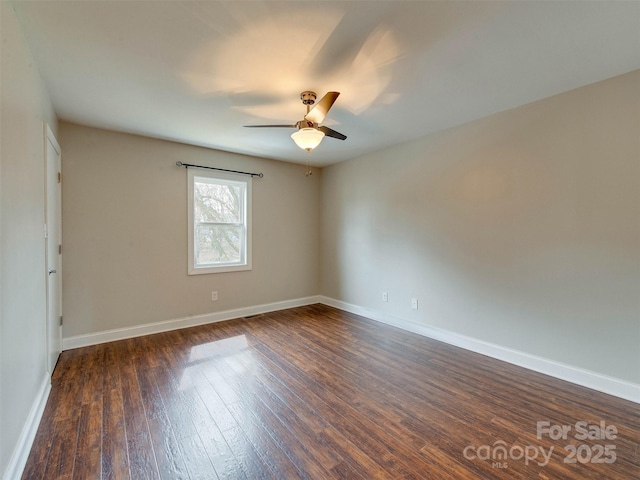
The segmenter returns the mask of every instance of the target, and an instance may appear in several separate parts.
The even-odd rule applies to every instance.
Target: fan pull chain
[[[307,156],[306,171],[305,176],[309,177],[310,176],[311,176],[313,172],[312,172],[310,164],[312,154],[312,150],[308,150],[307,152]]]

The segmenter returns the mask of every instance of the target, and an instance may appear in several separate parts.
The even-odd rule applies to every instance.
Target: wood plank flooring
[[[94,346],[63,352],[53,376],[52,391],[22,479],[367,479],[640,479],[640,406],[318,304],[263,315]],[[579,439],[576,421],[599,427],[602,422],[617,429],[616,439]],[[550,427],[571,426],[566,439],[537,435],[537,421],[548,421]]]

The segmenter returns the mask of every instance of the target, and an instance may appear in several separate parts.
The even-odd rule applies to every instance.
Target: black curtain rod
[[[252,177],[257,176],[255,177],[263,178],[264,174],[262,173],[255,173],[239,171],[219,168],[206,166],[197,165],[191,164],[187,164],[179,161],[175,164],[180,167],[184,166],[186,168],[191,167],[195,168],[208,169],[226,172],[239,174],[248,175]]]

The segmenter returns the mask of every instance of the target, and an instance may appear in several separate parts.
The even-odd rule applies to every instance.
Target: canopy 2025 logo
[[[493,468],[508,468],[508,461],[524,461],[525,465],[534,462],[543,467],[550,463],[555,446],[546,449],[542,446],[530,445],[522,446],[513,444],[509,449],[503,440],[498,440],[492,445],[466,446],[463,451],[464,457],[468,460],[491,460]],[[585,421],[579,421],[572,425],[552,424],[548,421],[537,421],[536,426],[536,438],[540,440],[546,438],[556,441],[568,441],[570,437],[578,441],[603,441],[612,442],[617,438],[618,430],[615,425],[608,425],[604,420],[597,424],[591,424]],[[594,443],[568,443],[563,447],[565,454],[563,463],[606,463],[610,464],[616,461],[616,446],[611,443],[606,444]]]

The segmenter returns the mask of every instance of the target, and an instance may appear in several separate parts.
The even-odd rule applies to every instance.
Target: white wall
[[[421,323],[640,385],[640,71],[636,71],[324,169],[322,177],[322,294],[411,322]],[[419,298],[419,310],[410,309],[410,297]],[[382,291],[389,291],[389,303],[381,302]]]
[[[56,120],[49,100],[44,90],[32,56],[23,37],[11,3],[2,0],[0,4],[1,44],[0,202],[0,473],[4,479],[10,467],[15,467],[17,449],[22,435],[29,426],[29,416],[47,379],[45,345],[46,318],[45,289],[45,247],[43,234],[44,216],[44,148],[43,121],[47,121],[55,133]]]
[[[319,288],[319,172],[306,178],[304,166],[223,152],[165,141],[86,127],[61,122],[59,140],[63,153],[63,272],[64,338],[252,306],[266,304],[317,295]],[[253,178],[253,267],[252,271],[187,276],[187,191],[186,170],[175,165],[176,161],[230,169],[264,173],[264,178]],[[219,301],[211,302],[211,291],[219,291]]]

